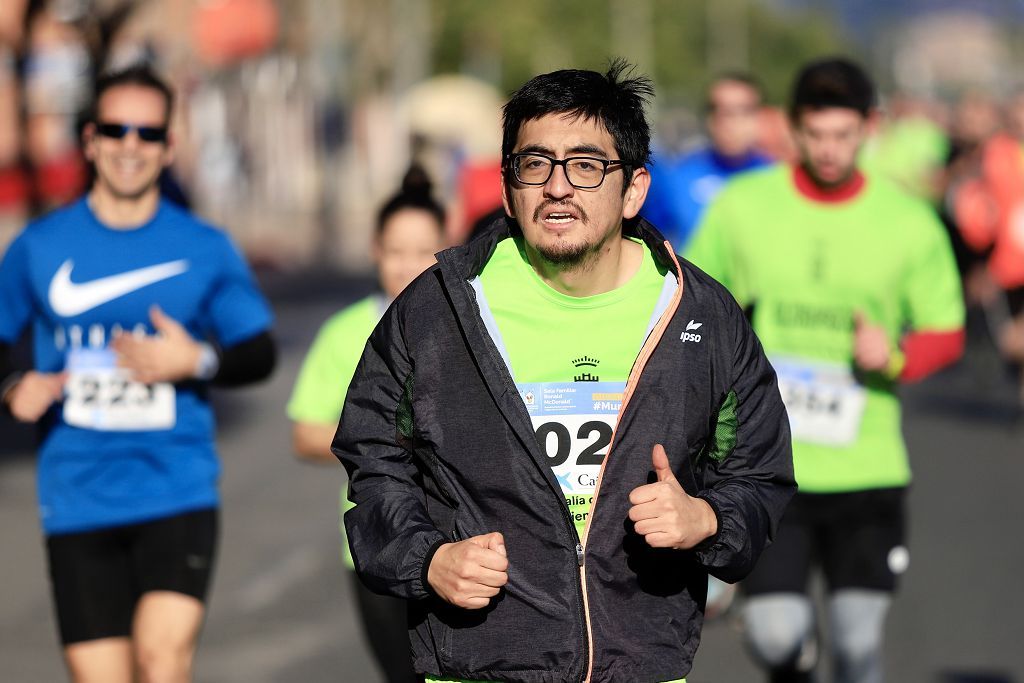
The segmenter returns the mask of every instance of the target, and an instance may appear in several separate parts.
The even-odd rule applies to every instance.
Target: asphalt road
[[[324,276],[297,281],[274,276],[266,279],[278,316],[276,331],[282,346],[281,365],[272,381],[259,387],[220,394],[217,399],[223,472],[222,544],[196,670],[197,682],[274,683],[379,680],[355,620],[352,589],[338,559],[337,496],[344,479],[342,468],[302,465],[289,454],[289,426],[283,412],[301,357],[320,323],[335,309],[366,292],[369,283]],[[888,622],[887,679],[899,683],[1024,683],[1024,600],[1024,539],[1017,524],[1024,520],[1024,423],[1015,412],[1013,390],[986,353],[975,353],[968,362],[906,392],[906,431],[916,476],[911,493],[911,565]],[[66,680],[55,632],[36,514],[31,432],[0,421],[0,586],[0,682],[33,683]],[[690,682],[740,682],[760,680],[743,649],[734,614],[707,625]]]

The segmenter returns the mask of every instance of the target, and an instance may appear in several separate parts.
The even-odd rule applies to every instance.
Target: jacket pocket
[[[411,604],[411,624],[410,643],[414,664],[419,671],[441,674],[450,668],[452,628],[438,613],[445,611],[440,599],[436,597],[423,602]]]

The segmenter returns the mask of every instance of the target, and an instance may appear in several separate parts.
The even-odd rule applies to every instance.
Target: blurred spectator
[[[759,84],[748,74],[733,73],[716,77],[706,92],[705,125],[709,140],[707,144],[676,159],[668,158],[656,159],[651,169],[651,186],[641,214],[660,229],[678,252],[683,251],[707,206],[729,178],[738,173],[768,165],[772,160],[757,149],[761,128],[762,93]]]
[[[279,18],[275,3],[271,0],[221,0],[217,2],[201,2],[197,4],[193,20],[194,41],[199,55],[207,64],[216,67],[240,62],[247,58],[264,55],[277,40],[279,29]]]
[[[759,140],[757,146],[769,157],[779,162],[791,163],[796,161],[798,153],[793,140],[788,117],[782,108],[775,106],[766,106],[761,109],[759,128]]]
[[[1024,92],[1012,97],[1008,105],[1006,131],[994,136],[981,147],[978,174],[957,184],[951,200],[955,220],[967,245],[978,254],[985,255],[985,270],[969,281],[968,293],[972,301],[982,304],[993,322],[999,347],[1006,358],[1017,363],[1024,362]]]
[[[956,222],[955,213],[955,202],[962,184],[976,179],[980,173],[982,162],[982,150],[986,142],[1001,128],[1001,112],[995,99],[980,91],[966,91],[953,106],[949,129],[950,142],[949,151],[942,183],[943,201],[940,208],[940,213],[951,239],[968,301],[976,303],[992,297],[981,293],[982,288],[991,290],[994,285],[987,274],[985,266],[985,255],[976,251],[968,245]]]
[[[1001,114],[998,104],[992,96],[979,90],[969,90],[961,95],[952,110],[949,133],[950,141],[950,153],[949,158],[951,163],[962,158],[976,155],[986,141],[1001,128]]]
[[[439,195],[444,197],[448,210],[447,236],[449,243],[456,244],[466,241],[477,221],[501,205],[501,174],[500,141],[497,134],[502,102],[500,94],[493,86],[472,77],[448,74],[434,77],[416,86],[405,96],[402,107],[412,140],[411,151],[413,160],[424,165],[441,186]]]
[[[24,73],[25,140],[27,156],[34,170],[34,187],[36,199],[42,208],[52,208],[65,203],[81,194],[87,181],[86,165],[79,149],[77,125],[90,97],[93,62],[86,36],[76,22],[82,18],[86,2],[47,2],[30,7]]]
[[[15,65],[15,52],[12,44],[0,42],[0,252],[4,249],[15,233],[23,226],[28,214],[31,190],[28,177],[22,164],[22,138],[20,126],[20,90]]]
[[[921,98],[905,94],[895,94],[890,98],[887,118],[883,120],[876,134],[869,141],[862,152],[861,165],[867,173],[880,173],[912,195],[932,201],[939,199],[941,172],[949,153],[949,139],[939,120],[938,106]]]

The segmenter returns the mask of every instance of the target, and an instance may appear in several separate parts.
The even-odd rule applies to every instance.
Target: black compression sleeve
[[[213,385],[224,387],[234,387],[256,382],[267,378],[272,372],[276,364],[277,356],[276,344],[270,333],[265,331],[244,341],[227,348],[219,350],[219,368],[212,380]]]
[[[22,374],[13,362],[11,345],[0,342],[0,399],[19,379]]]
[[[10,375],[14,374],[16,371],[12,361],[12,346],[6,343],[0,342],[0,384],[4,383]]]

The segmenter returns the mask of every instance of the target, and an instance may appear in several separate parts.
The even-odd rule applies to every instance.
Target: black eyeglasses
[[[96,132],[101,136],[113,139],[122,139],[131,131],[135,131],[141,141],[151,143],[163,143],[167,141],[168,131],[167,127],[139,126],[130,124],[114,123],[96,123]]]
[[[512,154],[509,159],[516,180],[525,185],[537,186],[547,184],[556,166],[563,166],[569,183],[577,189],[591,189],[599,187],[603,182],[610,166],[614,164],[621,165],[625,163],[621,160],[615,159],[611,160],[585,156],[574,156],[559,160],[545,155],[533,153]]]

